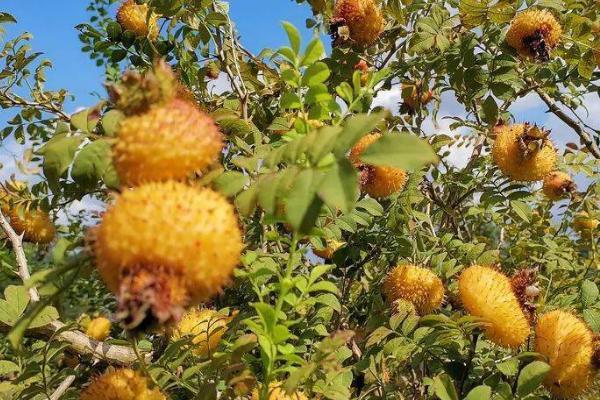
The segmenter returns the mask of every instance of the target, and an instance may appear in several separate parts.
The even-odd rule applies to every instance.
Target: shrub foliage
[[[598,247],[600,243],[600,129],[598,114],[600,87],[600,2],[592,0],[294,0],[314,14],[305,22],[313,37],[307,42],[293,24],[282,22],[283,47],[250,52],[231,18],[226,0],[127,0],[117,19],[117,0],[90,0],[88,21],[76,26],[83,51],[104,70],[108,91],[103,100],[71,115],[65,109],[69,89],[48,90],[45,76],[52,63],[30,45],[30,34],[3,38],[0,56],[0,105],[10,114],[0,140],[24,145],[17,164],[24,179],[11,178],[1,184],[0,301],[0,398],[49,399],[383,399],[499,400],[503,399],[598,398],[600,307]],[[548,114],[532,113],[528,121],[512,114],[526,100]],[[107,206],[112,219],[99,246],[97,233]],[[0,13],[0,28],[18,22],[8,13]],[[127,210],[117,210],[121,199],[136,199]]]

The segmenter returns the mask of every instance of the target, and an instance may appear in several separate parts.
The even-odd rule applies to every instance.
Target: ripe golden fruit
[[[91,237],[93,244],[97,267],[108,288],[118,295],[121,317],[129,327],[135,327],[144,322],[178,320],[185,306],[208,300],[219,292],[230,280],[233,271],[239,262],[242,246],[242,236],[233,207],[222,195],[209,189],[199,189],[170,181],[162,183],[151,183],[123,192],[107,210],[100,225],[93,229]]]
[[[122,184],[129,186],[133,186],[148,182],[184,179],[193,173],[205,171],[218,157],[223,146],[222,135],[210,117],[199,110],[195,104],[175,98],[170,103],[153,105],[146,113],[130,116],[121,121],[118,132],[118,139],[114,147],[114,156],[115,166]]]
[[[597,229],[600,224],[600,220],[590,217],[587,212],[582,212],[575,216],[573,223],[573,229],[579,233],[582,237],[587,238],[591,238],[593,231],[597,230]]]
[[[507,43],[516,50],[522,56],[544,61],[549,60],[549,52],[559,44],[561,38],[562,30],[561,26],[552,13],[546,10],[526,10],[515,17],[512,22],[506,36]]]
[[[459,280],[459,296],[465,308],[469,314],[482,318],[487,324],[484,329],[489,340],[503,347],[515,348],[523,344],[531,332],[528,320],[521,308],[518,300],[515,295],[509,278],[492,268],[474,265],[464,270],[461,274]]]
[[[145,4],[136,4],[135,0],[125,0],[121,5],[117,13],[117,21],[125,31],[131,31],[138,37],[148,37],[154,41],[158,36],[159,32],[157,16],[154,14],[149,15],[149,7]]]
[[[303,393],[298,391],[289,395],[285,391],[282,387],[282,382],[272,382],[269,386],[269,391],[268,400],[308,400],[308,397]],[[254,389],[252,396],[252,400],[259,400],[260,398],[258,389]]]
[[[99,376],[92,381],[89,386],[82,391],[80,395],[80,400],[167,400],[157,387],[150,389],[146,378],[139,373],[130,369],[118,369],[116,370],[110,370]]]
[[[336,29],[341,26],[346,26],[349,31],[349,37],[355,43],[361,46],[367,46],[373,44],[379,37],[383,31],[385,22],[380,9],[374,0],[338,0],[335,6],[332,23],[332,29]]]
[[[543,186],[542,190],[547,197],[552,200],[558,200],[564,197],[568,194],[572,192],[576,189],[575,183],[569,175],[563,172],[559,171],[555,171],[546,176],[543,181]]]
[[[352,149],[349,156],[351,163],[360,170],[360,182],[362,190],[366,193],[375,198],[381,198],[386,197],[403,189],[407,181],[408,175],[404,170],[392,167],[365,165],[360,160],[360,156],[365,149],[380,138],[382,134],[370,134],[361,138]]]
[[[520,181],[536,181],[542,179],[554,170],[557,158],[556,149],[547,137],[548,133],[534,126],[527,124],[516,124],[514,125],[500,125],[495,128],[496,137],[492,150],[493,160],[504,174],[513,180]]]
[[[417,110],[426,105],[433,99],[433,92],[429,90],[425,92],[422,91],[421,85],[417,85],[412,83],[402,83],[402,94],[403,104],[406,108],[409,113],[412,114]]]
[[[28,209],[23,206],[15,206],[7,211],[7,216],[10,220],[10,224],[17,234],[23,234],[24,239],[33,243],[44,244],[50,243],[54,238],[56,234],[56,230],[48,213],[40,209]]]
[[[337,240],[326,240],[326,247],[319,249],[313,249],[313,253],[319,257],[326,259],[331,259],[336,251],[346,243]]]
[[[111,322],[106,318],[102,317],[98,317],[90,321],[86,330],[86,335],[96,340],[101,341],[105,340],[109,336],[111,327]]]
[[[543,315],[538,321],[535,329],[536,335],[535,351],[545,355],[551,368],[544,380],[544,384],[553,395],[562,399],[572,399],[584,393],[591,383],[593,370],[592,361],[594,350],[593,335],[584,322],[568,312],[557,310]]]
[[[413,304],[415,308],[420,315],[428,314],[440,308],[444,298],[444,287],[442,282],[431,270],[413,265],[408,264],[395,267],[388,275],[384,282],[383,289],[385,296],[391,304],[399,300],[406,300]]]
[[[214,352],[227,328],[227,324],[232,318],[221,315],[216,311],[211,309],[192,309],[185,314],[179,322],[173,331],[172,340],[178,340],[187,336],[192,336],[193,352],[198,356],[205,358],[210,356]]]

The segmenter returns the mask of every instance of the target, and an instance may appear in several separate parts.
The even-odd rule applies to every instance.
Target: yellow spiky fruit
[[[515,348],[523,344],[531,332],[528,320],[520,306],[519,302],[514,293],[510,279],[500,272],[488,267],[475,265],[464,270],[459,277],[459,295],[463,305],[469,314],[482,318],[486,324],[484,329],[488,339],[502,347]]]
[[[344,25],[348,27],[350,39],[357,44],[361,46],[367,46],[372,44],[377,41],[383,31],[385,22],[380,9],[374,0],[338,0],[335,6],[334,13],[334,21],[339,21],[339,24]]]
[[[192,309],[185,314],[179,322],[173,331],[172,340],[178,340],[187,336],[192,336],[193,352],[198,356],[204,358],[208,357],[213,354],[226,330],[231,317],[220,315],[217,311],[210,309]]]
[[[568,312],[557,310],[548,313],[539,318],[535,329],[536,335],[535,351],[546,356],[551,368],[544,380],[544,386],[555,396],[562,399],[572,399],[584,393],[591,384],[593,369],[592,361],[594,350],[593,335],[585,323],[575,316]]]
[[[600,67],[600,47],[594,50],[594,55],[595,61],[597,66]]]
[[[288,395],[282,387],[282,382],[274,381],[269,386],[269,393],[267,399],[270,400],[308,400],[308,397],[303,393],[299,391]],[[260,398],[259,392],[257,388],[255,388],[252,394],[252,400],[259,400]]]
[[[499,125],[494,130],[496,136],[492,150],[492,154],[494,162],[506,176],[516,181],[539,181],[554,170],[556,164],[557,156],[555,147],[547,137],[547,133],[537,127],[526,124],[516,124],[514,125]]]
[[[179,99],[175,99],[169,103],[151,106],[147,112],[128,117],[121,121],[118,132],[118,139],[114,148],[114,156],[115,166],[122,184],[129,186],[133,186],[148,182],[185,179],[193,173],[205,171],[218,157],[223,146],[222,135],[211,118],[198,109],[196,105]]]
[[[102,317],[98,317],[91,320],[88,325],[86,331],[86,335],[96,340],[101,341],[105,340],[109,336],[111,327],[111,322],[106,318]]]
[[[515,17],[512,21],[506,36],[507,43],[516,50],[521,56],[535,59],[545,61],[549,59],[549,52],[559,44],[562,33],[562,27],[552,13],[546,10],[526,10]]]
[[[125,0],[122,3],[117,12],[117,21],[121,26],[124,31],[131,31],[138,37],[148,37],[153,40],[157,39],[159,32],[157,16],[153,13],[149,15],[150,11],[146,4],[136,4],[135,0]]]
[[[147,379],[139,373],[130,369],[118,369],[114,370],[109,370],[103,374],[95,378],[88,387],[83,390],[80,395],[80,400],[166,400],[166,397],[162,394],[158,388],[149,388]]]
[[[391,304],[399,300],[406,300],[413,304],[415,308],[420,315],[428,314],[440,308],[444,298],[444,287],[442,282],[437,275],[428,269],[409,264],[395,267],[388,275],[384,282],[383,289],[385,296]]]
[[[143,322],[178,320],[186,306],[208,300],[219,292],[230,281],[233,271],[239,262],[242,248],[242,236],[233,206],[220,194],[207,188],[199,189],[170,181],[143,185],[131,190],[124,191],[108,209],[102,219],[101,224],[92,230],[91,236],[98,270],[109,288],[117,295],[122,316],[128,326],[135,327]]]
[[[17,234],[23,234],[24,239],[31,242],[41,244],[48,244],[53,240],[56,234],[56,229],[48,213],[40,209],[28,209],[23,206],[15,206],[7,211],[7,215],[10,220],[10,224]]]
[[[555,171],[546,176],[543,181],[543,185],[542,189],[544,194],[551,200],[558,200],[564,197],[575,190],[576,188],[575,184],[572,178],[566,173],[559,171]]]
[[[579,212],[575,217],[573,221],[573,229],[579,233],[582,237],[586,238],[590,238],[593,232],[597,229],[600,224],[600,220],[590,217],[587,212]]]
[[[332,239],[326,241],[326,247],[319,249],[313,249],[313,253],[319,257],[326,259],[331,259],[336,251],[346,243],[344,242]]]
[[[360,139],[351,150],[349,157],[352,164],[360,170],[361,174],[360,178],[361,188],[364,192],[375,198],[383,198],[402,190],[407,182],[408,175],[404,170],[391,167],[366,165],[361,162],[360,156],[365,149],[380,138],[382,134],[368,134]]]

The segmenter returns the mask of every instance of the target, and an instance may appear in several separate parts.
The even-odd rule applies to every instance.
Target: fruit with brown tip
[[[556,47],[560,41],[562,33],[562,27],[552,13],[546,10],[541,10],[529,9],[518,14],[512,21],[506,36],[507,43],[516,50],[521,56],[543,61],[548,61],[550,57],[550,51]]]
[[[527,124],[499,125],[494,128],[495,138],[492,150],[493,161],[505,175],[516,181],[537,181],[543,179],[554,170],[557,159],[556,149],[548,138],[549,132],[538,127]]]
[[[234,269],[239,263],[242,247],[242,236],[233,206],[220,194],[206,188],[200,189],[170,181],[143,185],[131,190],[125,190],[107,210],[100,224],[91,231],[90,238],[99,272],[109,289],[116,294],[119,307],[118,316],[127,329],[179,320],[185,307],[209,300],[217,294],[230,282]]]
[[[576,190],[576,186],[572,178],[566,173],[559,171],[554,171],[546,176],[543,181],[543,193],[551,200],[559,200],[567,196],[572,193]]]
[[[344,39],[345,33],[340,34],[346,27],[348,39],[360,46],[368,46],[377,41],[383,31],[385,22],[379,5],[373,0],[338,0],[335,6],[333,18],[330,24],[332,36],[334,37],[334,43]]]

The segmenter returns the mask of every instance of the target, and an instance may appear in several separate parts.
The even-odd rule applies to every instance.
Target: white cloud
[[[383,107],[389,110],[394,114],[397,115],[399,111],[399,107],[401,102],[401,96],[400,89],[396,87],[390,90],[383,90],[379,92],[373,101],[373,107]]]
[[[219,95],[232,90],[232,86],[228,77],[226,73],[220,73],[217,79],[208,81],[207,85],[208,91],[215,95]]]
[[[512,113],[517,114],[526,112],[534,110],[538,110],[542,109],[544,105],[537,95],[537,94],[531,92],[525,96],[518,99],[511,105],[510,110]]]

